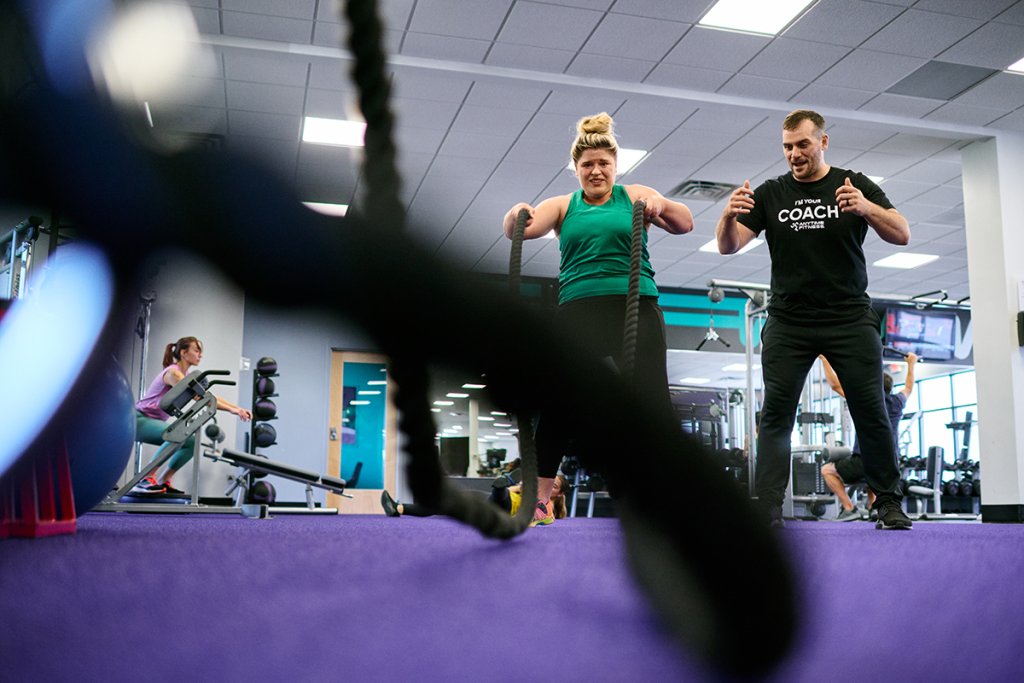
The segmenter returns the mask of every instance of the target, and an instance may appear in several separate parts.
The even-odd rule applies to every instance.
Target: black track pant
[[[848,406],[860,441],[867,483],[880,499],[901,499],[896,452],[891,428],[884,405],[881,359],[880,321],[876,313],[868,308],[861,318],[849,323],[814,326],[792,325],[770,316],[762,333],[762,369],[765,386],[765,395],[758,433],[755,484],[755,492],[763,505],[777,506],[782,504],[789,479],[791,455],[791,436],[799,400],[808,372],[820,353],[824,355],[833,367],[843,388]]]
[[[621,369],[625,318],[625,296],[604,296],[580,299],[560,305],[557,314],[557,323],[599,357],[610,357]],[[634,375],[638,389],[653,400],[661,400],[669,406],[669,397],[666,364],[666,333],[663,313],[655,297],[642,297],[640,302],[638,337]],[[539,415],[536,432],[539,477],[555,477],[563,456],[573,454],[571,450],[572,435],[558,414],[546,414]]]

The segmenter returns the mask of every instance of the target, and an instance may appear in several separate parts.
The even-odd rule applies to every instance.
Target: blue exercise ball
[[[82,398],[75,400],[65,426],[76,515],[81,515],[95,507],[117,484],[131,457],[135,441],[135,417],[133,393],[124,373],[114,359],[104,360],[82,391]]]

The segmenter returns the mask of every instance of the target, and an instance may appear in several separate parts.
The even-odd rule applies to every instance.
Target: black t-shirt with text
[[[835,192],[847,176],[867,199],[885,209],[893,208],[883,191],[863,174],[832,166],[826,176],[815,182],[798,182],[789,173],[764,182],[754,190],[754,206],[749,214],[738,215],[738,221],[759,235],[763,232],[771,255],[771,294],[769,313],[788,323],[805,324],[848,322],[864,314],[871,302],[866,293],[868,283],[863,244],[868,228],[867,222],[856,214],[840,212]]]

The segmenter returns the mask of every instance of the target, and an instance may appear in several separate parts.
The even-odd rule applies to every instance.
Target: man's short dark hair
[[[892,376],[887,373],[883,373],[883,386],[885,394],[888,394],[892,392],[894,382]]]
[[[819,135],[825,132],[826,124],[824,118],[818,113],[812,110],[795,110],[785,117],[783,124],[783,130],[794,130],[805,120],[810,120],[815,126]]]

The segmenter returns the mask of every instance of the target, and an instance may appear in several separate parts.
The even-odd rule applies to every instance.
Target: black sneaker
[[[768,526],[771,528],[785,528],[785,523],[781,506],[772,506],[767,509]]]
[[[163,484],[164,489],[164,493],[178,495],[184,495],[184,491],[172,486],[168,481]]]
[[[381,504],[386,516],[393,517],[401,516],[397,508],[397,504],[385,489],[381,495]]]
[[[876,523],[876,529],[887,530],[909,530],[912,526],[912,522],[903,511],[899,500],[887,500],[875,502],[878,513],[878,519]]]

